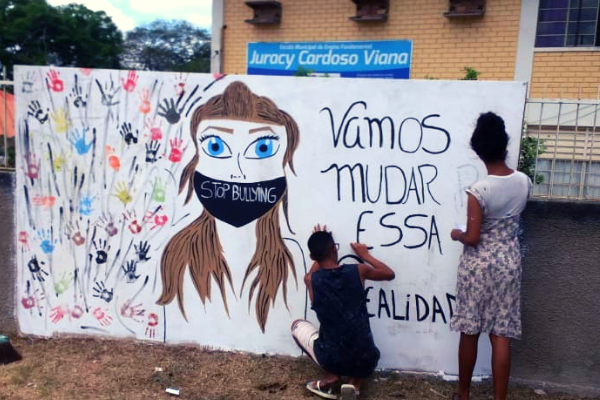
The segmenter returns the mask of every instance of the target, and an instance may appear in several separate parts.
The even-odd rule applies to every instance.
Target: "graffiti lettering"
[[[369,317],[385,318],[400,321],[408,321],[439,323],[448,324],[453,315],[456,297],[448,292],[442,296],[438,296],[426,297],[419,294],[408,294],[404,297],[392,289],[387,291],[382,288],[376,291],[373,286],[366,287],[367,306]]]
[[[413,117],[404,118],[400,123],[397,132],[396,131],[394,119],[390,116],[385,116],[381,118],[374,118],[367,116],[360,116],[361,107],[365,112],[369,107],[365,101],[356,101],[349,106],[336,129],[333,113],[329,107],[324,107],[320,112],[327,111],[329,118],[331,132],[334,147],[342,146],[346,148],[358,148],[363,149],[376,147],[380,148],[389,147],[392,151],[397,143],[399,150],[405,153],[415,153],[420,150],[429,154],[441,154],[448,150],[451,141],[450,134],[447,130],[438,126],[428,124],[427,121],[432,118],[440,118],[440,114],[431,114],[424,117],[420,120]]]

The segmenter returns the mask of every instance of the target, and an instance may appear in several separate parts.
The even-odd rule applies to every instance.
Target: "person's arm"
[[[312,274],[315,272],[320,268],[318,263],[314,262],[309,271],[305,276],[304,278],[304,282],[307,288],[309,293],[309,297],[312,303],[313,299],[312,280],[311,282]]]
[[[468,215],[467,228],[466,233],[458,229],[452,230],[451,235],[452,240],[461,242],[465,245],[475,247],[478,245],[480,238],[480,233],[483,216],[483,211],[478,201],[471,193],[468,194],[467,215]]]
[[[389,281],[395,279],[395,274],[393,270],[385,264],[371,255],[368,250],[366,244],[352,243],[351,246],[354,251],[366,264],[359,264],[358,267],[362,283],[366,280],[381,281]]]

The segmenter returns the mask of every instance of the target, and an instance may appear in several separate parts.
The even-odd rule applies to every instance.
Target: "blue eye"
[[[226,142],[219,137],[214,135],[209,136],[200,138],[201,145],[202,149],[205,153],[211,157],[216,158],[231,158],[232,154],[230,149]]]
[[[256,140],[249,145],[244,154],[245,157],[249,159],[263,159],[268,158],[276,154],[279,148],[279,138],[276,136],[270,136],[268,137],[263,137]]]

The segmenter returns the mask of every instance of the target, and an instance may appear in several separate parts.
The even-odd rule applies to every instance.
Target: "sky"
[[[184,19],[200,27],[210,31],[211,21],[211,0],[47,0],[47,2],[53,6],[65,5],[72,3],[82,4],[92,11],[104,11],[113,21],[121,31],[125,32],[133,29],[138,26],[156,19]]]

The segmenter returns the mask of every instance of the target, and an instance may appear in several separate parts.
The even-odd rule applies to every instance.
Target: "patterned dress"
[[[476,247],[466,246],[460,260],[456,291],[456,311],[451,320],[451,329],[472,335],[482,332],[489,332],[495,335],[510,338],[521,339],[521,315],[520,300],[521,278],[521,254],[517,235],[522,207],[517,214],[495,218],[487,216],[486,199],[490,200],[490,194],[485,192],[488,187],[476,184],[466,191],[477,199],[484,213],[480,234],[480,241]],[[523,202],[523,208],[527,197],[527,193]]]

